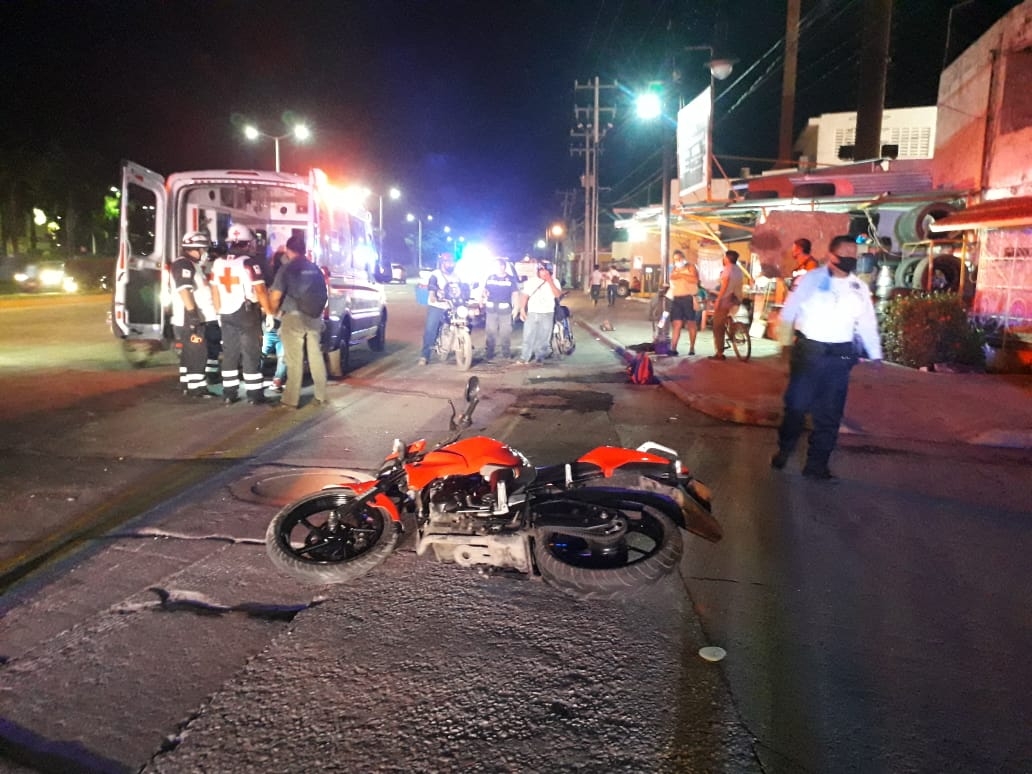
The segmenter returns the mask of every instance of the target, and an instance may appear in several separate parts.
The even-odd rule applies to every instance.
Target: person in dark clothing
[[[287,372],[287,378],[280,406],[294,409],[299,406],[303,372],[304,355],[307,350],[309,370],[312,378],[315,404],[321,405],[327,402],[327,372],[321,349],[321,334],[323,326],[323,313],[328,297],[326,278],[321,269],[308,259],[303,238],[295,234],[286,243],[286,262],[276,275],[270,295],[270,306],[281,315],[280,335],[284,349]]]
[[[181,346],[180,359],[180,387],[186,397],[209,397],[213,394],[207,388],[205,371],[208,357],[208,347],[206,339],[206,326],[216,318],[210,289],[203,270],[200,264],[205,252],[211,245],[209,234],[201,231],[195,231],[184,235],[181,243],[182,255],[172,263],[170,272],[175,291],[172,298],[172,321],[174,335]]]
[[[485,341],[485,356],[488,361],[494,358],[496,349],[500,344],[501,356],[505,359],[511,359],[511,339],[513,323],[513,316],[519,300],[519,286],[509,261],[505,258],[498,258],[494,272],[485,279],[483,293],[486,312]]]

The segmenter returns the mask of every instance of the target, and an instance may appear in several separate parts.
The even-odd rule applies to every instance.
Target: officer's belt
[[[851,356],[855,354],[855,346],[853,341],[834,343],[821,342],[814,339],[810,339],[800,332],[796,330],[797,345],[809,351],[817,352],[821,354],[837,357]]]

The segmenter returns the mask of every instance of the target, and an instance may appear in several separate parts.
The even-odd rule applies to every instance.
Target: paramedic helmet
[[[203,251],[208,250],[211,246],[211,241],[209,235],[202,231],[193,231],[184,235],[181,242],[181,247],[185,250],[198,250]]]
[[[255,237],[251,229],[244,225],[240,224],[233,224],[228,230],[226,238],[227,244],[231,251],[241,252],[245,251],[250,252],[254,247]]]

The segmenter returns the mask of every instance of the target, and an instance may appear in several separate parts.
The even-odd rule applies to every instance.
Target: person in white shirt
[[[803,431],[806,413],[810,413],[813,425],[803,475],[814,479],[829,479],[833,477],[828,467],[829,458],[835,447],[847,396],[850,372],[861,356],[874,361],[881,361],[882,351],[875,311],[869,288],[856,277],[857,254],[855,240],[848,236],[838,236],[831,240],[827,264],[801,276],[796,289],[789,296],[780,314],[783,341],[794,335],[790,361],[790,378],[784,397],[784,415],[778,434],[778,450],[771,460],[772,467],[779,470],[786,465]],[[857,341],[862,342],[864,353],[860,353]]]
[[[604,280],[603,274],[597,263],[595,264],[590,276],[590,295],[594,306],[597,306],[601,294],[601,290]]]
[[[535,276],[527,279],[520,293],[520,318],[524,321],[520,364],[525,365],[532,360],[542,361],[549,356],[551,349],[550,342],[555,312],[556,300],[561,294],[560,282],[552,275],[544,264],[538,262]]]
[[[615,265],[612,265],[610,269],[605,275],[606,285],[607,302],[608,306],[615,306],[621,275]]]

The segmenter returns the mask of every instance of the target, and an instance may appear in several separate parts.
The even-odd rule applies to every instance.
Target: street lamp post
[[[411,213],[407,213],[406,218],[407,222],[417,222],[417,271],[423,270],[422,253],[423,229],[423,219]],[[425,216],[427,221],[433,221],[433,216],[428,214]]]
[[[384,198],[382,194],[378,194],[379,206],[378,231],[378,249],[379,257],[382,263],[383,257],[383,237],[384,233],[383,210],[383,202]],[[400,190],[395,187],[391,187],[388,192],[388,195],[391,200],[396,200],[400,198],[401,194]]]
[[[559,249],[559,244],[565,232],[564,227],[559,223],[554,223],[546,233],[546,237],[550,235],[555,242],[554,255],[553,265],[558,265]]]
[[[668,271],[669,235],[671,205],[670,198],[670,187],[672,159],[670,140],[665,124],[667,119],[664,113],[664,95],[659,90],[651,90],[639,97],[637,103],[638,116],[646,120],[658,119],[661,123],[662,164],[661,169],[661,189],[662,209],[660,228],[660,285],[666,280]]]
[[[709,69],[710,75],[709,91],[710,97],[710,106],[707,129],[706,180],[707,191],[706,196],[707,201],[712,201],[712,171],[715,160],[712,147],[713,135],[715,100],[715,80],[724,80],[730,76],[736,59],[716,58],[713,46],[709,45],[686,46],[686,51],[708,51],[711,57],[704,65]]]
[[[300,123],[295,125],[287,132],[280,135],[273,135],[261,131],[254,126],[249,124],[245,126],[243,130],[246,138],[252,141],[256,140],[260,137],[265,137],[273,140],[275,148],[275,172],[281,172],[280,157],[280,140],[293,136],[297,141],[302,142],[310,138],[311,133],[306,125]]]

